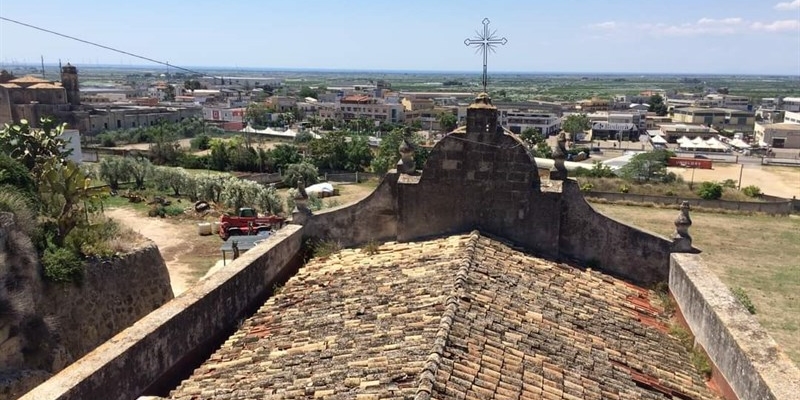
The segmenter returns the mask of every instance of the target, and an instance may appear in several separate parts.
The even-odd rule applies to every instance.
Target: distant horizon
[[[481,73],[483,57],[464,41],[478,37],[484,28],[482,21],[488,18],[488,28],[501,42],[488,57],[489,74],[615,74],[767,76],[800,76],[800,0],[673,0],[669,4],[631,0],[623,1],[573,0],[526,2],[515,0],[495,0],[490,7],[481,0],[408,0],[401,4],[370,0],[308,0],[301,2],[271,2],[195,0],[189,3],[148,0],[117,2],[39,0],[34,8],[20,1],[0,1],[0,60],[5,64],[39,64],[41,55],[51,61],[68,60],[77,65],[134,65],[149,61],[180,66],[206,66],[236,70],[307,72]]]
[[[119,64],[96,63],[91,64],[71,64],[80,69],[99,69],[103,68],[116,69],[146,69],[164,72],[168,69],[176,68],[174,73],[192,74],[180,68],[197,70],[196,72],[220,71],[275,72],[360,73],[388,73],[399,74],[408,73],[436,75],[440,74],[481,75],[483,71],[465,70],[425,70],[403,69],[348,69],[299,67],[295,68],[267,67],[208,66],[190,65],[173,65],[169,67],[157,64]],[[796,78],[800,79],[800,75],[767,73],[703,72],[642,72],[632,71],[614,72],[592,71],[542,71],[538,72],[497,70],[488,72],[490,76],[495,75],[565,75],[612,76],[674,76],[678,77],[691,76],[755,76]],[[0,69],[6,69],[10,67],[22,68],[41,68],[42,63],[14,63],[0,62]],[[44,62],[45,67],[57,68],[60,63]],[[65,61],[60,65],[67,65]]]

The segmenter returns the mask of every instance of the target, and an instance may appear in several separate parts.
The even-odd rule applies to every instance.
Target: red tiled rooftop
[[[173,399],[248,398],[394,398],[621,399],[714,399],[692,365],[688,354],[676,338],[669,336],[661,310],[649,302],[652,292],[603,274],[537,258],[476,232],[418,243],[386,243],[373,255],[352,248],[326,258],[312,259],[231,336],[217,352],[170,394]]]

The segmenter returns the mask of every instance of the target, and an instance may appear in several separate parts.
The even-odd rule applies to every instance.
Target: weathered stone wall
[[[564,182],[563,191],[564,206],[561,216],[561,227],[559,241],[559,250],[562,257],[578,259],[584,263],[596,264],[598,269],[640,284],[647,284],[666,281],[669,273],[669,258],[672,242],[656,234],[632,227],[597,212],[583,199],[576,181],[569,180]]]
[[[71,363],[173,298],[168,271],[164,261],[157,247],[153,243],[121,257],[109,260],[89,262],[86,267],[83,279],[80,284],[63,284],[49,283],[45,284],[39,309],[46,315],[50,316],[61,337],[61,342],[67,352],[65,362]]]
[[[540,191],[541,184],[535,163],[518,139],[502,131],[488,129],[464,133],[454,132],[438,142],[431,152],[420,177],[403,175],[398,185],[398,240],[404,241],[468,231],[475,229],[511,240],[543,255],[555,256],[558,252],[560,194]]]
[[[762,326],[744,308],[734,297],[730,291],[704,264],[700,256],[692,254],[671,254],[670,263],[669,288],[685,320],[695,337],[696,343],[701,345],[739,399],[773,399],[784,400],[797,399],[800,392],[800,371],[778,347]]]
[[[367,197],[355,203],[316,213],[305,224],[306,235],[324,240],[334,240],[344,247],[349,247],[373,241],[379,242],[396,240],[397,232],[397,225],[395,197],[398,174],[390,171],[384,178],[376,189]]]
[[[173,300],[149,314],[55,376],[21,398],[26,400],[57,399],[130,399],[146,393],[147,388],[167,375],[193,355],[212,349],[237,323],[252,308],[262,304],[272,286],[281,275],[290,272],[302,245],[303,227],[290,224],[208,278],[203,280]]]

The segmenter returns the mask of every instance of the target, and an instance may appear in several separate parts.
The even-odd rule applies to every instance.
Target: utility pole
[[[743,169],[743,164],[740,164],[740,172],[739,177],[738,188],[736,189],[741,189],[741,185]]]
[[[42,79],[44,79],[46,80],[44,64],[43,55],[39,57],[41,57],[41,65]]]

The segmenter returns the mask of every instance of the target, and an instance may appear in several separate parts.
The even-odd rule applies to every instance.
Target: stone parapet
[[[784,400],[797,399],[800,392],[800,371],[779,348],[763,327],[757,321],[736,299],[728,288],[704,264],[698,254],[671,254],[670,265],[669,287],[685,320],[695,337],[696,343],[703,347],[713,363],[739,399],[771,399]]]

